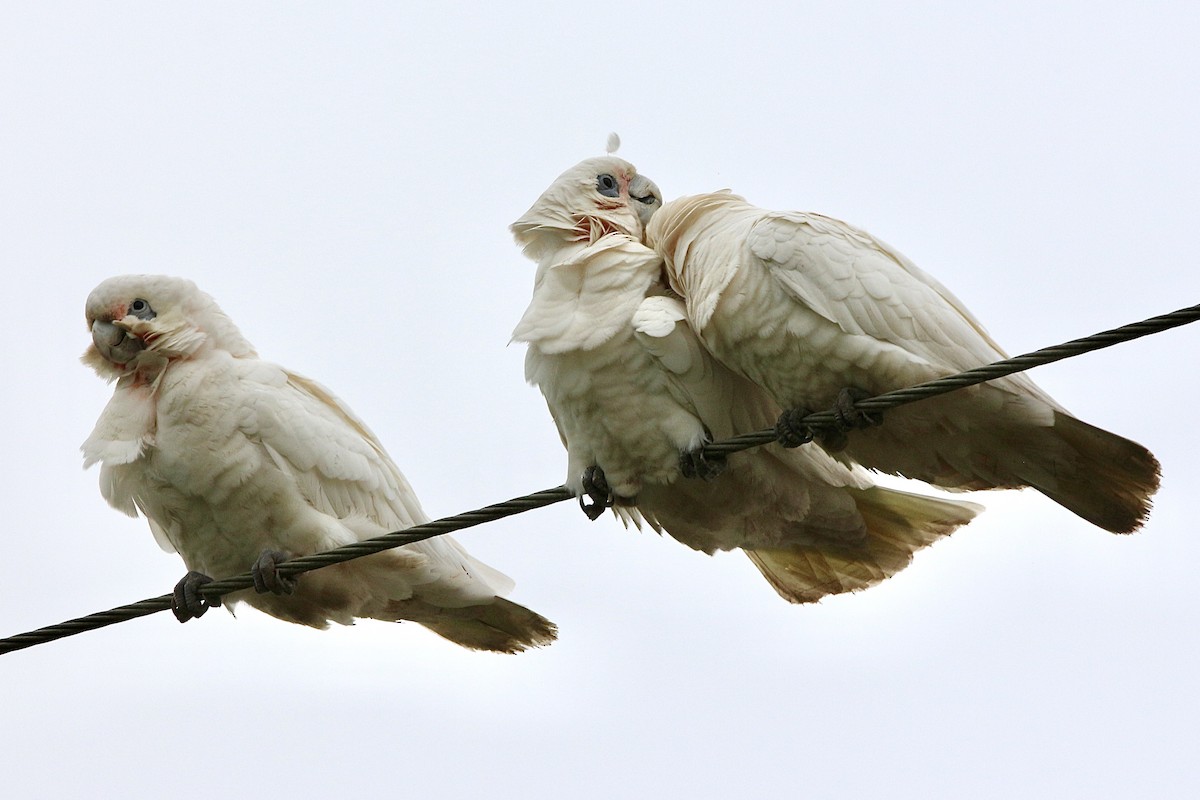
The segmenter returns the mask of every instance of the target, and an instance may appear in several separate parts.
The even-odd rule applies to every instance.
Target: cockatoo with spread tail
[[[778,422],[782,440],[796,445],[809,435],[798,422],[809,412],[837,408],[844,428],[824,440],[861,465],[958,490],[1033,487],[1096,526],[1118,533],[1133,531],[1143,523],[1159,480],[1159,463],[1143,446],[1077,420],[1023,373],[888,410],[879,426],[853,409],[855,399],[920,383],[1006,358],[1002,350],[954,295],[889,245],[843,222],[819,214],[762,210],[729,192],[682,197],[661,208],[648,227],[646,242],[664,258],[668,282],[684,299],[691,326],[718,360],[764,389],[787,411]]]
[[[93,340],[82,360],[115,385],[114,394],[82,448],[86,467],[99,462],[101,493],[112,506],[130,516],[145,515],[158,544],[181,555],[190,573],[176,586],[174,609],[181,621],[202,615],[208,606],[198,591],[205,582],[253,570],[259,593],[249,590],[226,596],[226,601],[242,601],[280,619],[319,628],[360,618],[415,621],[451,641],[472,649],[514,652],[553,641],[556,627],[533,611],[499,597],[512,587],[512,580],[474,558],[446,535],[303,574],[293,581],[275,573],[280,560],[326,550],[429,521],[410,486],[372,432],[329,391],[313,381],[261,359],[217,304],[190,281],[167,276],[131,275],[107,279],[87,297],[86,316]]]
[[[867,588],[904,568],[917,550],[952,532],[979,512],[977,505],[875,487],[867,471],[840,463],[815,446],[791,451],[774,445],[715,459],[705,458],[701,447],[710,440],[771,425],[781,410],[764,391],[712,359],[688,326],[683,305],[661,282],[662,258],[641,243],[644,224],[662,203],[657,188],[626,161],[610,156],[586,160],[563,174],[511,228],[526,254],[538,263],[532,300],[512,337],[528,344],[525,376],[542,390],[568,452],[568,484],[594,519],[610,503],[622,519],[651,526],[702,552],[742,548],[780,595],[793,602],[812,602],[825,595]],[[585,504],[588,496],[604,499],[594,507]]]

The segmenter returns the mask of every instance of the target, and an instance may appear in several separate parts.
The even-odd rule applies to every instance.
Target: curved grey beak
[[[103,356],[111,362],[119,364],[125,364],[133,360],[144,348],[144,344],[141,339],[131,335],[126,331],[111,322],[100,320],[95,320],[92,326],[92,336],[94,344]]]
[[[644,229],[648,224],[652,216],[662,206],[662,196],[656,184],[645,176],[639,174],[634,176],[629,186],[629,191],[635,210]]]

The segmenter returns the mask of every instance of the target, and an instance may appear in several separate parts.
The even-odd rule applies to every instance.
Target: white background
[[[5,555],[0,562],[0,636],[168,592],[184,567],[157,549],[144,525],[106,507],[77,453],[111,390],[77,362],[88,341],[82,302],[103,277],[132,271],[186,275],[214,295],[263,355],[332,386],[375,429],[436,517],[560,484],[566,459],[539,394],[522,381],[522,347],[505,345],[528,300],[533,272],[506,229],[559,173],[621,133],[623,155],[671,196],[728,187],[765,207],[821,210],[885,238],[953,289],[1014,354],[1200,302],[1195,242],[1200,199],[1200,13],[1188,4],[1009,3],[663,3],[428,5],[385,3],[11,3],[0,6],[0,258],[6,283],[8,371],[0,386]],[[766,797],[1195,797],[1199,791],[1197,603],[1196,326],[1036,370],[1033,377],[1079,416],[1147,444],[1163,462],[1163,486],[1144,532],[1120,538],[1091,527],[1035,493],[982,496],[988,512],[882,587],[800,608],[783,603],[739,553],[710,558],[563,503],[458,536],[475,554],[517,578],[516,598],[560,624],[559,643],[518,657],[467,653],[414,626],[371,623],[320,633],[244,611],[180,625],[166,613],[0,657],[0,768],[6,797]]]

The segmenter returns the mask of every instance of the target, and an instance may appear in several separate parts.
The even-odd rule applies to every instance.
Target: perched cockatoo
[[[765,392],[712,359],[686,323],[684,307],[661,282],[662,259],[640,242],[644,225],[662,202],[656,187],[627,162],[612,156],[586,160],[563,174],[511,228],[526,254],[538,262],[533,298],[512,338],[527,343],[526,377],[542,390],[568,452],[567,485],[579,496],[610,494],[615,512],[625,520],[649,525],[702,552],[742,548],[782,597],[794,602],[812,602],[827,594],[864,589],[903,569],[917,551],[975,517],[978,505],[876,488],[865,470],[841,464],[816,446],[792,451],[774,445],[728,456],[727,463],[703,458],[701,448],[713,436],[721,438],[771,425],[781,410]]]
[[[514,652],[554,640],[555,626],[536,613],[499,597],[513,587],[512,580],[470,556],[460,544],[445,535],[303,574],[291,582],[274,573],[283,558],[315,553],[428,521],[412,489],[372,432],[343,404],[320,384],[263,360],[211,298],[186,279],[131,274],[100,283],[86,301],[86,316],[93,342],[82,359],[102,377],[116,383],[114,395],[82,448],[86,467],[99,462],[101,493],[112,506],[131,516],[144,514],[159,545],[180,554],[191,573],[176,586],[174,610],[181,621],[200,616],[208,607],[196,591],[204,582],[253,570],[260,594],[248,590],[226,596],[225,600],[242,601],[283,620],[325,629],[330,622],[350,624],[357,618],[416,621],[453,642],[473,649]]]
[[[1159,479],[1159,464],[1144,447],[1075,419],[1023,373],[889,410],[877,428],[852,412],[853,399],[920,383],[1007,357],[958,298],[888,245],[843,222],[816,214],[765,211],[728,192],[682,197],[662,207],[650,224],[645,241],[665,259],[667,281],[685,300],[689,322],[715,357],[769,392],[786,411],[779,421],[780,431],[795,444],[805,437],[796,422],[809,412],[838,407],[846,424],[863,426],[833,434],[847,457],[867,467],[962,490],[1031,486],[1088,521],[1113,532],[1131,532],[1143,523]]]

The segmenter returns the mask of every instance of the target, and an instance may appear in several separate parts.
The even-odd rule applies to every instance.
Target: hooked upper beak
[[[95,346],[106,359],[114,363],[123,365],[133,360],[145,348],[142,340],[110,321],[98,319],[92,323],[92,336]]]
[[[661,207],[662,201],[661,193],[654,182],[643,175],[639,174],[634,176],[629,185],[629,194],[635,211],[642,225],[644,230],[654,213]]]

